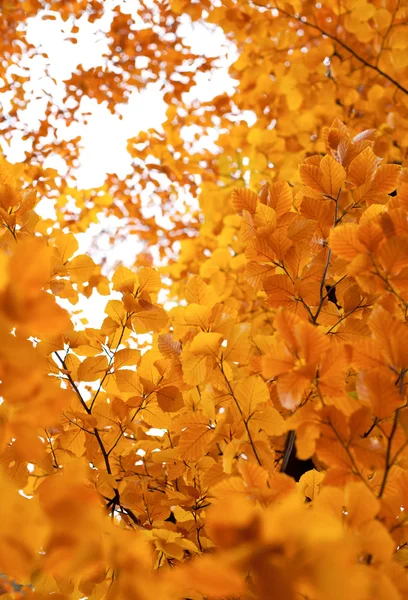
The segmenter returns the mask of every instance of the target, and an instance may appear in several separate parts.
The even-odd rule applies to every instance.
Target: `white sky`
[[[159,91],[160,84],[148,83],[143,93],[135,90],[127,104],[120,107],[122,120],[109,112],[107,108],[88,98],[82,99],[81,110],[92,113],[86,126],[61,124],[59,130],[60,136],[69,139],[81,134],[83,147],[80,157],[80,166],[76,174],[78,187],[85,188],[102,186],[106,172],[115,172],[121,177],[131,173],[129,156],[126,150],[127,139],[134,137],[141,131],[154,127],[159,129],[165,118],[166,106],[163,100],[163,92]],[[79,63],[86,69],[104,64],[103,54],[108,48],[106,37],[101,30],[108,31],[112,15],[111,9],[118,4],[117,0],[106,0],[104,19],[92,24],[83,18],[76,21],[80,31],[76,34],[79,43],[73,44],[64,38],[69,37],[73,21],[65,22],[59,17],[55,20],[30,19],[27,36],[29,41],[49,56],[49,75],[55,79],[56,83],[45,77],[44,62],[40,57],[34,61],[23,61],[21,66],[30,68],[31,80],[27,85],[39,92],[42,98],[31,103],[24,116],[30,124],[35,123],[46,102],[46,97],[42,89],[52,95],[55,100],[62,99],[62,88],[60,82],[69,78]],[[196,98],[206,101],[221,93],[233,91],[234,81],[228,76],[228,66],[237,59],[234,46],[228,43],[220,27],[203,24],[193,24],[186,15],[180,32],[194,52],[199,55],[222,56],[220,67],[211,74],[197,73],[196,78],[197,84],[184,98],[188,102]],[[137,13],[137,2],[122,0],[121,4],[133,17],[138,28],[144,25]],[[9,156],[14,160],[24,159],[21,142],[17,138],[11,146]],[[51,158],[47,165],[59,169],[63,166],[58,159]]]
[[[122,178],[131,173],[130,157],[126,150],[127,140],[137,135],[140,131],[152,128],[159,129],[165,118],[166,106],[158,84],[149,83],[143,92],[134,91],[127,104],[119,107],[123,118],[111,114],[105,106],[98,105],[96,101],[84,98],[81,104],[82,111],[91,113],[86,125],[73,124],[68,127],[63,122],[59,128],[60,137],[69,140],[81,134],[83,148],[80,152],[76,186],[81,189],[102,186],[107,172],[115,172]],[[75,23],[79,28],[77,45],[65,40],[70,34],[73,21],[63,22],[58,14],[56,20],[31,19],[27,34],[28,40],[48,55],[49,68],[48,72],[55,82],[46,77],[44,60],[40,57],[22,62],[15,72],[20,68],[29,69],[30,79],[26,86],[36,92],[39,99],[31,102],[20,118],[31,127],[37,124],[46,104],[46,91],[56,102],[63,97],[62,81],[69,78],[79,63],[86,68],[99,66],[104,63],[103,53],[107,50],[106,38],[101,30],[108,31],[112,15],[111,9],[119,4],[117,0],[106,0],[104,20],[91,24],[83,17]],[[187,103],[195,98],[206,101],[224,92],[232,93],[235,82],[228,76],[228,68],[237,58],[235,46],[228,43],[221,29],[207,24],[193,24],[186,15],[181,30],[186,43],[198,55],[221,56],[220,67],[210,74],[199,72],[196,76],[197,85],[184,97]],[[80,246],[79,253],[90,252],[91,244],[95,239],[101,254],[109,253],[110,265],[118,261],[128,265],[132,264],[137,250],[137,238],[133,235],[112,250],[109,246],[108,236],[102,234],[104,230],[114,232],[119,220],[112,218],[103,218],[99,224],[91,226],[87,233],[78,235]],[[82,309],[91,326],[99,326],[103,317],[107,298],[95,294],[89,299],[82,298],[74,309]],[[0,139],[0,145],[9,160],[17,162],[24,160],[24,142],[16,135],[9,147]],[[143,27],[143,23],[137,14],[137,2],[122,0],[121,4],[134,18],[137,28]],[[51,157],[44,165],[64,171],[64,162],[57,157]],[[48,206],[41,205],[42,216],[52,216],[53,210]],[[210,138],[199,141],[216,152],[216,147]],[[0,96],[0,100],[7,109],[7,93]],[[93,257],[98,261],[98,251]]]

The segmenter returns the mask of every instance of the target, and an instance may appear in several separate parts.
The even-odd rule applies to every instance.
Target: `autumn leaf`
[[[72,281],[75,283],[83,283],[89,280],[93,273],[95,269],[95,264],[93,260],[90,256],[86,255],[79,255],[74,258],[68,262],[67,267],[70,273]]]
[[[78,367],[78,378],[85,381],[96,381],[102,378],[105,374],[108,368],[109,364],[106,355],[98,355],[98,356],[86,358]]]
[[[267,402],[269,399],[269,392],[267,387],[260,377],[256,376],[252,376],[233,383],[232,388],[233,386],[234,395],[242,411],[246,416],[250,416],[254,411],[258,404]]]
[[[318,494],[320,489],[320,485],[324,478],[324,474],[319,472],[315,469],[314,469],[303,474],[298,483],[297,486],[298,491],[304,502],[308,502],[313,501]]]
[[[182,432],[179,442],[178,447],[180,455],[184,460],[191,461],[196,461],[204,455],[210,443],[213,433],[212,429],[207,425],[203,423],[199,423],[197,424],[193,424]]]
[[[232,203],[234,208],[236,212],[241,212],[246,209],[249,213],[254,214],[256,209],[257,203],[257,197],[255,193],[250,190],[245,188],[241,189],[235,189],[232,194]]]
[[[0,594],[13,597],[165,600],[214,598],[399,600],[406,597],[405,554],[408,493],[407,329],[408,285],[407,60],[406,8],[403,2],[287,3],[274,6],[269,2],[147,2],[132,19],[124,3],[52,2],[2,2],[0,84],[2,99],[2,156],[0,160],[0,477],[3,515],[0,545]],[[87,60],[61,66],[47,47],[51,39],[67,51],[75,45]],[[213,33],[210,52],[199,49],[205,31]],[[30,24],[41,25],[41,36],[31,36]],[[104,60],[89,56],[91,46]]]
[[[346,178],[346,172],[343,166],[330,155],[326,155],[321,161],[319,165],[323,175],[322,184],[327,194],[331,195],[332,197],[336,197]]]
[[[334,253],[341,258],[348,260],[352,259],[360,253],[365,253],[365,248],[361,243],[358,236],[358,225],[354,223],[350,223],[341,225],[332,230],[330,236],[330,246]]]

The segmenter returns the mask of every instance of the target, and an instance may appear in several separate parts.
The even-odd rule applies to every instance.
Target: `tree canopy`
[[[0,593],[10,598],[116,600],[408,600],[408,420],[407,387],[408,353],[408,0],[276,1],[190,0],[119,2],[43,0],[5,0],[0,3],[0,100],[2,104],[0,175],[0,465],[2,524],[0,535]],[[152,85],[167,107],[164,121],[127,139],[129,174],[109,172],[100,188],[82,189],[76,184],[83,146],[81,135],[97,105],[121,119],[132,97]],[[60,72],[31,31],[57,27],[68,56],[84,37],[103,48],[94,63],[84,53],[70,73]],[[94,225],[112,223],[108,249],[96,254],[81,247]],[[201,32],[222,41],[200,53],[190,39]],[[311,467],[298,479],[287,465],[293,456]],[[104,316],[96,326],[87,320],[95,305],[104,303]],[[133,255],[120,255],[117,242],[126,239]],[[230,82],[220,94],[213,81],[221,76]],[[23,155],[18,163],[11,158],[16,146]]]

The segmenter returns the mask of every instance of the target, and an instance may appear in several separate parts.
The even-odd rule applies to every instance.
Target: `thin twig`
[[[284,448],[283,453],[282,463],[281,465],[280,472],[285,473],[294,447],[296,436],[295,431],[289,431],[286,439]]]
[[[379,492],[378,497],[381,498],[385,490],[390,470],[393,465],[395,460],[399,453],[396,454],[392,460],[391,457],[391,451],[393,439],[397,429],[398,423],[399,413],[402,407],[396,409],[394,414],[394,418],[390,434],[389,433],[388,440],[385,461],[385,465],[384,474]],[[406,369],[403,369],[399,375],[396,383],[399,387],[399,392],[402,398],[404,392],[404,380],[406,372]]]
[[[248,425],[247,421],[244,417],[241,407],[235,395],[231,385],[227,377],[223,368],[222,362],[220,362],[219,367],[224,378],[226,382],[230,393],[235,403],[240,414],[246,430],[248,437],[250,443],[254,453],[256,459],[259,465],[262,466],[262,463],[259,456],[251,434]]]

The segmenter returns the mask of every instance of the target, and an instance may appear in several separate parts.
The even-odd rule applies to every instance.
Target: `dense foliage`
[[[0,535],[0,592],[10,598],[116,600],[238,599],[243,600],[408,600],[408,416],[407,393],[408,347],[408,2],[404,0],[317,2],[205,1],[139,2],[137,7],[90,1],[5,0],[0,6],[3,149],[0,167],[0,465],[2,524]],[[167,107],[166,122],[127,141],[133,169],[129,178],[110,173],[102,189],[80,190],[74,184],[81,148],[78,127],[88,119],[85,107],[97,102],[119,115],[135,90],[142,90],[150,80],[161,87]],[[69,79],[55,80],[48,57],[26,35],[32,22],[60,22],[66,45],[75,44],[84,25],[107,37],[102,67],[77,65]],[[235,81],[233,91],[208,99],[191,96],[199,72],[215,76],[226,57],[195,54],[181,32],[195,23],[225,37],[238,56],[228,70]],[[134,257],[120,257],[117,265],[79,249],[80,235],[115,216],[120,226],[110,240],[113,254],[119,239],[134,239]],[[75,307],[80,300],[89,310],[105,296],[105,319],[92,328]],[[27,116],[38,94],[31,67],[43,64],[42,107],[33,126]],[[14,165],[6,156],[16,138],[24,145],[25,160]],[[289,466],[295,457],[312,467],[297,480]],[[59,157],[65,169],[48,169],[46,160]],[[60,134],[62,125],[73,126],[74,137]],[[54,219],[44,216],[44,207],[56,210]],[[216,149],[207,150],[207,136],[216,141]]]

